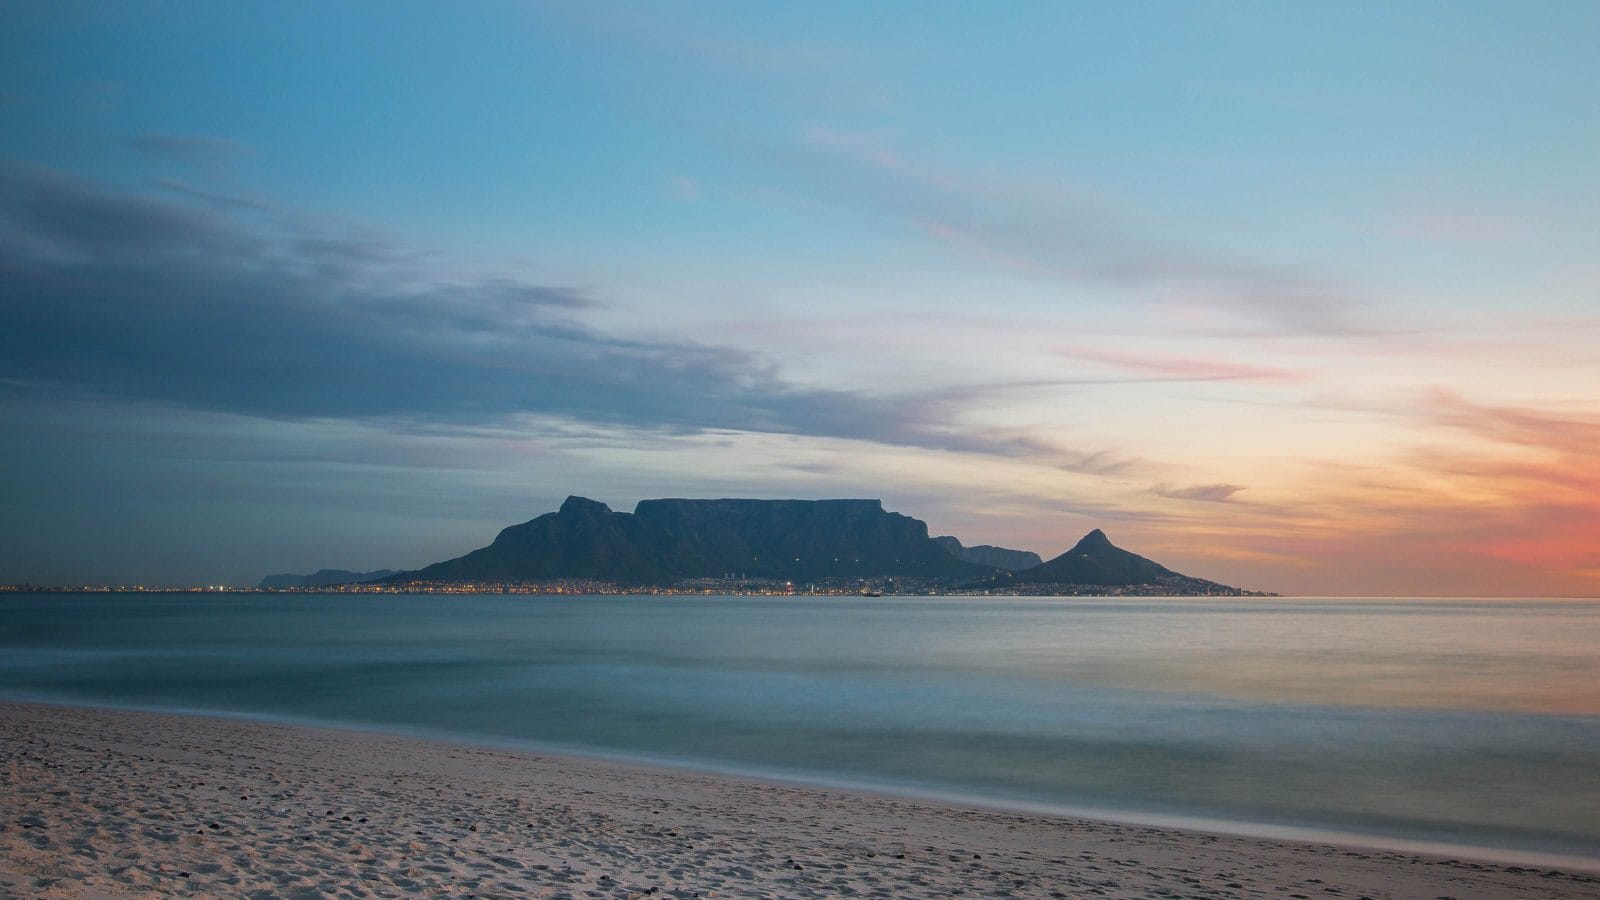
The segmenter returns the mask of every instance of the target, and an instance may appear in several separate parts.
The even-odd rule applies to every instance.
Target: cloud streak
[[[1216,483],[1178,487],[1167,484],[1159,484],[1151,488],[1150,492],[1154,495],[1170,499],[1218,503],[1229,502],[1235,494],[1246,489],[1244,486],[1224,483]]]
[[[1157,380],[1188,381],[1273,381],[1290,382],[1303,380],[1305,376],[1293,370],[1243,363],[1233,360],[1219,360],[1145,352],[1133,353],[1084,348],[1057,348],[1056,353],[1065,358],[1096,363],[1122,370],[1146,374]]]
[[[906,157],[875,137],[813,128],[789,155],[792,165],[835,201],[895,217],[935,240],[955,246],[994,265],[1029,275],[1126,289],[1155,301],[1211,306],[1292,332],[1320,334],[1374,333],[1354,313],[1367,302],[1350,288],[1323,274],[1231,256],[1148,236],[1099,204],[1051,185],[1030,185],[945,171]]]
[[[231,139],[204,135],[159,133],[142,133],[129,138],[126,142],[130,148],[147,157],[167,162],[174,162],[205,170],[219,170],[225,168],[250,152],[249,146]]]
[[[1475,403],[1452,391],[1436,388],[1428,393],[1419,414],[1435,424],[1466,432],[1488,440],[1542,449],[1579,456],[1600,456],[1600,420],[1551,413],[1547,410],[1532,407]]]

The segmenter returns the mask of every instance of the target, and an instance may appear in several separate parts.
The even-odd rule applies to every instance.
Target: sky
[[[465,552],[578,493],[625,511],[647,497],[874,497],[944,534],[1056,556],[1092,528],[1185,574],[1292,595],[1600,596],[1600,8],[1596,3],[1005,3],[79,2],[11,0],[0,13],[0,583],[251,584],[269,572],[416,567]]]

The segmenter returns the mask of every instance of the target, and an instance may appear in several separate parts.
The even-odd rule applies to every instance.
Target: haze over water
[[[639,757],[707,767],[1125,816],[1226,820],[1240,827],[1286,826],[1600,859],[1600,601],[873,599],[176,595],[18,595],[0,598],[0,697],[196,711],[414,732],[455,739]]]

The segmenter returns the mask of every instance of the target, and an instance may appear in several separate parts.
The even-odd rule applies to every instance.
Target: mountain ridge
[[[628,585],[668,584],[691,579],[743,578],[787,581],[904,576],[926,578],[981,577],[992,570],[959,559],[929,539],[925,522],[885,510],[879,500],[697,500],[674,498],[640,501],[632,513],[617,513],[601,502],[573,495],[557,511],[502,530],[490,545],[459,557],[385,579],[389,581],[520,581],[566,579],[596,579]]]
[[[600,502],[572,494],[554,511],[502,529],[490,544],[454,558],[377,580],[377,584],[431,589],[448,584],[470,589],[552,584],[580,591],[659,588],[738,592],[777,586],[832,591],[874,588],[906,593],[1249,595],[1258,593],[1184,575],[1114,545],[1100,528],[1093,529],[1066,552],[1044,563],[1035,553],[985,545],[965,547],[954,536],[931,537],[924,521],[885,509],[878,499],[783,500],[665,498],[639,501],[632,512],[618,512]]]
[[[1019,571],[1040,565],[1043,561],[1039,555],[1032,551],[1015,550],[989,545],[964,546],[955,536],[939,536],[931,539],[962,560],[1006,571]]]

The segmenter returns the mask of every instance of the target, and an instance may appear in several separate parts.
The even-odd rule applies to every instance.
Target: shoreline
[[[1143,897],[1167,890],[1169,896],[1600,897],[1600,877],[1583,867],[1527,866],[1285,837],[1259,837],[974,804],[963,798],[915,798],[877,790],[681,768],[670,764],[442,742],[436,738],[212,716],[11,702],[0,703],[0,745],[7,788],[0,794],[0,888],[41,896],[112,896],[150,892],[205,896],[265,889],[278,894],[342,892],[348,884],[372,896],[529,893],[548,896],[739,896],[934,895]]]
[[[983,812],[1179,831],[1227,837],[1321,845],[1342,850],[1382,851],[1514,867],[1552,869],[1600,875],[1600,855],[1589,857],[1556,852],[1494,846],[1322,826],[1266,822],[1179,813],[1043,803],[965,793],[925,785],[876,783],[816,773],[776,770],[596,748],[478,735],[458,735],[428,729],[192,708],[64,702],[56,699],[0,698],[0,720],[9,705],[217,720],[350,735],[356,739],[372,737],[421,742],[436,747],[491,751],[583,764],[615,765],[670,777],[681,775],[804,790],[816,790]]]

